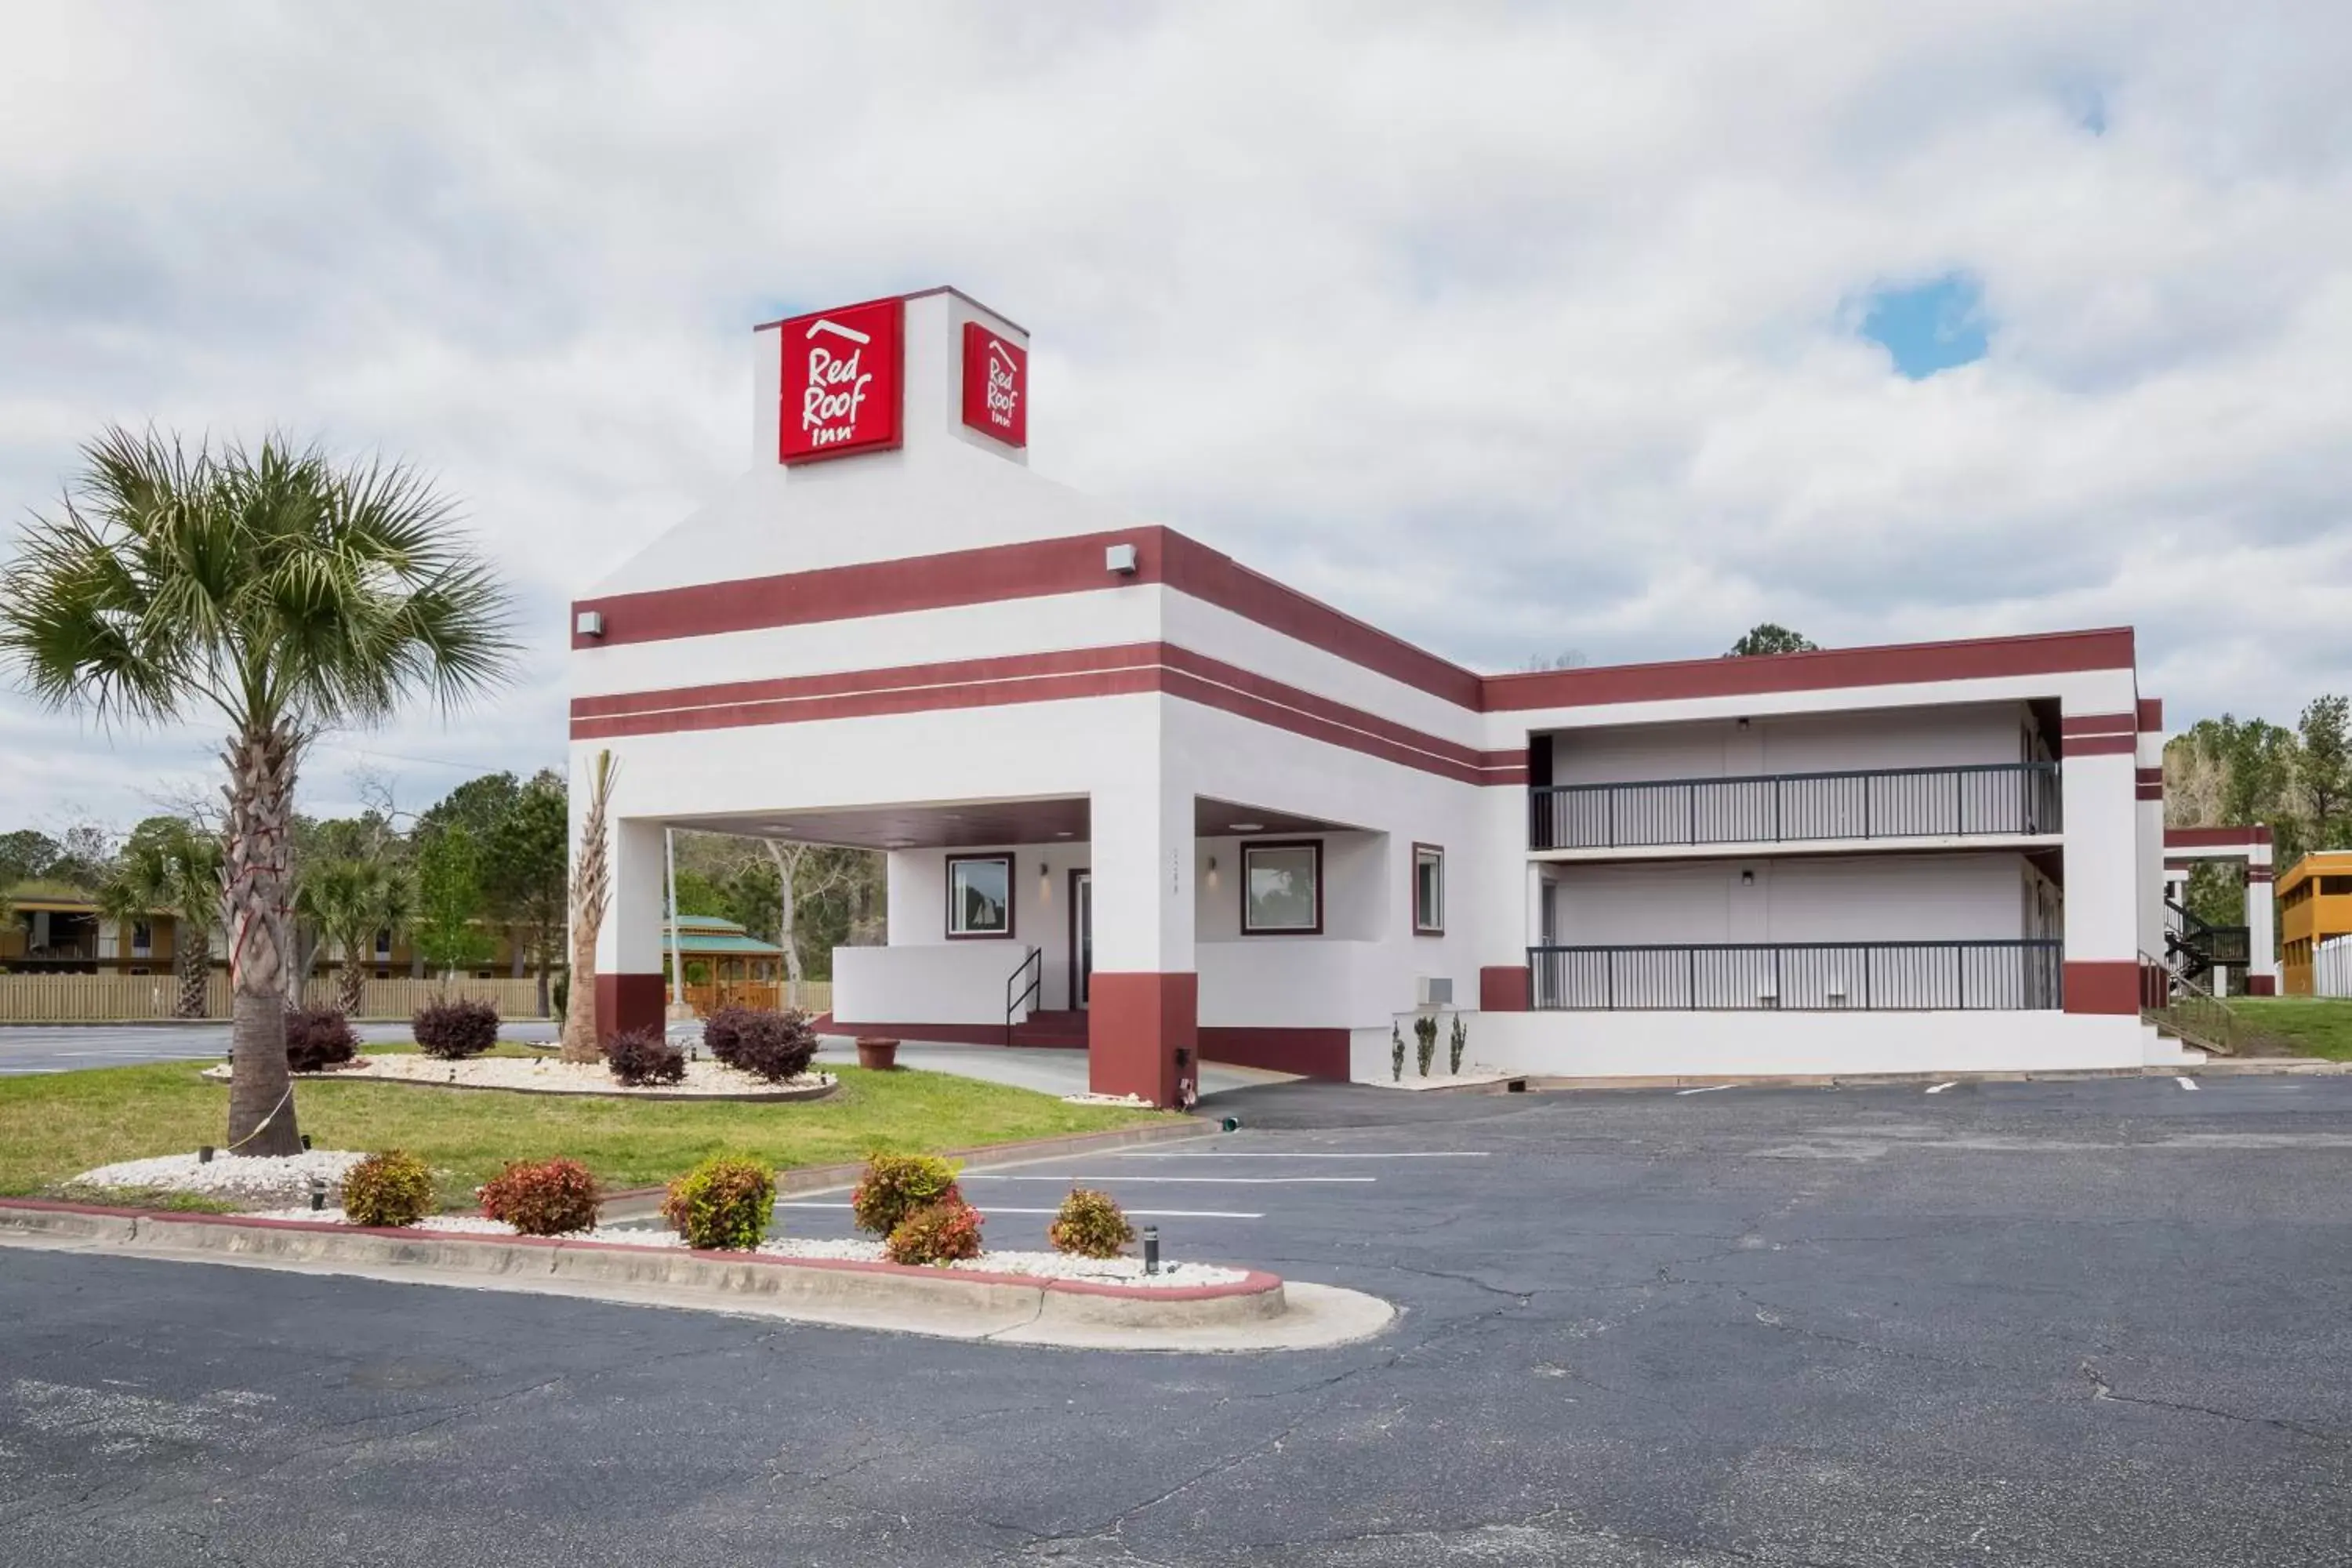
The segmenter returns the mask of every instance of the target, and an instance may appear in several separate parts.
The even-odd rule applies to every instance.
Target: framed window
[[[144,921],[137,921],[132,923],[131,944],[134,952],[142,952],[150,951],[152,945],[152,933],[151,922]]]
[[[1246,843],[1242,847],[1241,930],[1243,934],[1321,934],[1323,923],[1320,879],[1323,846],[1318,840]]]
[[[1014,933],[1011,898],[1012,858],[1009,855],[950,856],[946,860],[947,909],[946,935],[951,939],[980,938],[1009,938]]]
[[[1412,877],[1412,917],[1415,935],[1443,935],[1444,928],[1444,851],[1441,847],[1417,843],[1413,847]]]

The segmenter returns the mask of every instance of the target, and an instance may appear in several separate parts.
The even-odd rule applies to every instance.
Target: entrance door
[[[1071,871],[1071,938],[1070,968],[1073,1009],[1087,1009],[1089,1004],[1092,963],[1091,900],[1091,870],[1080,868]]]

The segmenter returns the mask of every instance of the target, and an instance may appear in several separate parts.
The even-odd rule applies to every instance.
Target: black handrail
[[[1040,999],[1042,988],[1042,948],[1029,948],[1021,964],[1008,976],[1006,984],[1005,1043],[1008,1048],[1013,1044],[1014,1014],[1024,1003],[1030,1003]],[[1014,987],[1025,973],[1029,976],[1027,984],[1016,996]]]
[[[2062,1005],[2063,942],[2057,939],[1991,939],[1962,941],[1529,947],[1530,1005],[1540,1010],[1811,1011],[2053,1010]]]
[[[1530,786],[1529,846],[1536,850],[1864,838],[2056,834],[2063,823],[2060,764],[2036,762],[1749,775]]]

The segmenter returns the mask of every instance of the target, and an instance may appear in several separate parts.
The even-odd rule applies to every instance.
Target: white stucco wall
[[[1549,879],[1553,927],[1560,945],[1600,945],[2014,939],[2028,934],[2022,918],[2028,868],[2019,854],[1878,856],[1650,864],[1581,864],[1555,867]]]
[[[2025,759],[2032,716],[2023,702],[2007,702],[1788,715],[1750,719],[1580,729],[1551,734],[1552,782],[1557,784],[1621,783],[1758,774],[2016,763]]]

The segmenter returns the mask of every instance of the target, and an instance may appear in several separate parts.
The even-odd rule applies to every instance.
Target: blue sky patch
[[[1981,287],[1975,279],[1957,271],[1926,282],[1900,288],[1882,288],[1869,295],[1860,334],[1888,350],[1897,372],[1916,381],[1985,357],[1989,340],[1988,326],[1981,310]]]

